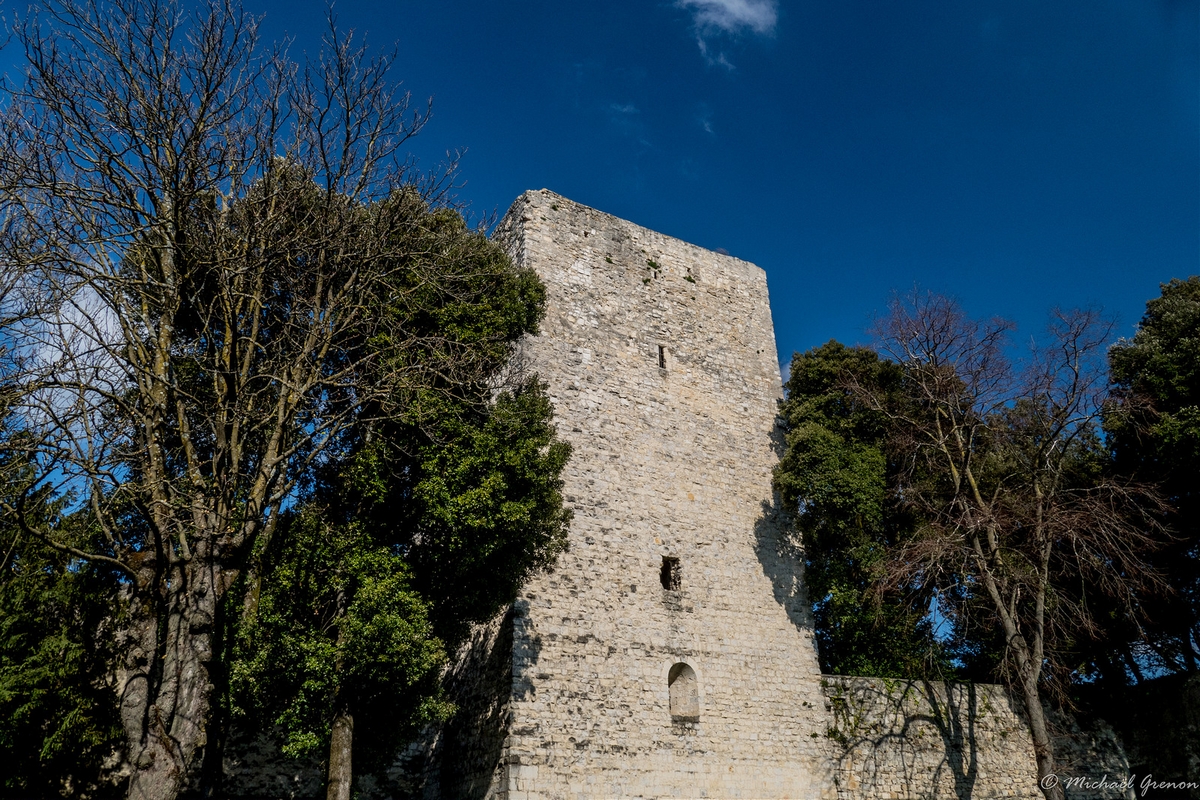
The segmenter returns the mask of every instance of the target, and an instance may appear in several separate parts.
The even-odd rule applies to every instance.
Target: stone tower
[[[508,612],[475,631],[447,674],[447,689],[460,708],[446,725],[431,729],[389,771],[358,784],[363,796],[463,800],[599,800],[603,798],[771,798],[847,800],[1040,798],[1033,747],[1019,704],[1000,686],[820,675],[794,544],[788,540],[772,495],[771,475],[780,445],[776,417],[781,386],[764,272],[754,265],[664,236],[541,190],[518,197],[499,229],[518,261],[535,269],[547,286],[547,312],[540,334],[524,343],[522,358],[548,384],[560,435],[575,448],[564,475],[566,498],[575,511],[568,545],[552,572],[534,579]],[[267,736],[225,762],[229,797],[317,796],[324,779],[321,770],[273,758]],[[1131,771],[1116,735],[1103,724],[1059,741],[1060,774],[1121,779]],[[1132,796],[1112,784],[1097,792],[1073,788],[1071,797],[1115,799]]]
[[[459,668],[459,698],[472,714],[442,736],[436,794],[517,800],[633,797],[816,798],[833,793],[818,663],[798,570],[777,519],[770,482],[779,444],[776,417],[781,385],[764,271],[752,264],[673,239],[541,190],[521,195],[500,226],[518,261],[536,270],[548,289],[547,313],[539,335],[528,342],[522,356],[548,385],[560,435],[575,448],[564,477],[566,498],[575,511],[568,548],[552,571],[529,585],[510,614],[481,634]]]

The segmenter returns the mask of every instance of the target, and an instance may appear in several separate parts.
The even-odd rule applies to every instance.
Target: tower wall
[[[539,335],[527,342],[522,359],[548,384],[560,435],[575,447],[564,477],[567,500],[574,509],[569,548],[554,569],[528,586],[515,607],[512,682],[501,790],[510,799],[603,797],[822,797],[833,792],[819,671],[797,564],[791,561],[772,496],[771,474],[780,444],[776,417],[781,385],[764,271],[747,262],[705,250],[542,191],[527,193],[517,200],[499,228],[519,262],[535,269],[547,287],[547,314]],[[671,714],[669,680],[690,666],[698,714]],[[664,576],[664,559],[677,559],[677,577]]]
[[[781,447],[776,415],[781,388],[764,272],[750,263],[708,251],[585,207],[543,190],[519,197],[498,230],[520,263],[535,268],[548,289],[547,315],[540,334],[525,343],[520,358],[548,384],[559,434],[575,447],[563,479],[574,514],[568,552],[490,624],[479,626],[449,667],[444,682],[459,711],[445,724],[432,727],[383,774],[361,777],[356,788],[364,798],[571,800],[607,798],[819,798],[847,800],[1039,798],[1035,758],[1020,703],[1001,687],[820,675],[795,544],[787,539],[771,490],[771,473]],[[1084,726],[1057,714],[1056,762],[1071,797],[1112,800],[1131,796],[1129,763],[1115,734],[1100,720]],[[246,799],[314,796],[322,781],[316,765],[285,760],[262,731],[235,741],[226,761],[227,795]],[[678,568],[664,585],[664,558]]]

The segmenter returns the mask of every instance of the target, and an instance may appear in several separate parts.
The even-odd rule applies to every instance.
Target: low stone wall
[[[1120,690],[1107,691],[1102,687],[1089,687],[1081,693],[1085,712],[1090,716],[1103,716],[1116,728],[1125,747],[1132,770],[1136,775],[1138,797],[1154,797],[1163,800],[1200,800],[1200,675],[1168,675]]]
[[[324,788],[325,774],[319,759],[290,759],[283,756],[276,736],[272,736],[270,732],[238,729],[233,732],[225,753],[223,790],[226,797],[239,799],[304,800],[321,796]]]
[[[838,800],[990,800],[995,797],[1040,800],[1032,744],[1023,712],[1003,687],[822,675],[820,688],[825,700],[823,738],[833,765],[832,779]],[[501,617],[478,630],[447,679],[461,710],[456,719],[413,747],[384,775],[361,777],[356,790],[362,798],[477,798],[505,796],[497,771],[505,762],[503,750],[512,653],[511,618]],[[1146,695],[1129,736],[1137,762],[1132,770],[1116,733],[1104,722],[1088,715],[1082,727],[1071,718],[1052,714],[1058,767],[1068,800],[1197,797],[1187,791],[1142,793],[1141,781],[1151,772],[1155,780],[1186,780],[1195,776],[1179,737],[1195,734],[1200,682],[1194,679],[1180,697],[1177,685],[1165,683]],[[279,800],[317,798],[322,794],[323,775],[317,763],[284,760],[271,738],[261,735],[234,737],[226,764],[228,797]],[[1133,776],[1130,789],[1115,788]],[[1108,787],[1094,787],[1103,779]]]
[[[1040,798],[1031,738],[1022,712],[1004,688],[990,685],[954,684],[824,675],[822,685],[831,722],[827,735],[836,764],[834,778],[840,800],[930,799]],[[1131,797],[1131,793],[1117,786],[1129,776],[1128,763],[1113,731],[1100,722],[1089,731],[1055,718],[1059,747],[1055,756],[1070,800]],[[1072,776],[1082,779],[1087,786],[1071,782]],[[1090,785],[1101,782],[1111,784],[1097,789]]]

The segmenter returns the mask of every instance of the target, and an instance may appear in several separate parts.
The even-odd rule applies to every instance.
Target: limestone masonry
[[[772,495],[771,476],[782,444],[776,418],[781,385],[765,275],[759,267],[622,221],[543,190],[526,193],[516,201],[498,230],[520,264],[534,268],[548,288],[547,314],[539,335],[525,343],[521,359],[548,384],[560,435],[575,448],[564,477],[566,498],[574,510],[569,547],[552,572],[531,583],[507,615],[479,631],[448,677],[462,713],[408,762],[413,791],[429,796],[551,800],[594,798],[794,798],[1039,797],[1029,736],[1005,693],[993,686],[973,690],[820,676],[801,571],[802,559]],[[1103,752],[1118,769],[1124,764],[1117,745]],[[1088,739],[1081,758],[1095,760],[1096,744]]]

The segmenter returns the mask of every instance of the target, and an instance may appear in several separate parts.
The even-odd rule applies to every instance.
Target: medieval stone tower
[[[833,792],[825,749],[825,713],[811,627],[796,565],[786,559],[772,498],[771,471],[777,460],[776,414],[781,385],[764,271],[752,264],[665,236],[540,190],[526,193],[515,202],[500,228],[519,262],[535,269],[548,288],[547,317],[523,355],[549,387],[560,435],[575,448],[565,475],[565,494],[574,511],[569,547],[553,571],[529,585],[510,616],[487,636],[463,674],[477,679],[490,659],[490,691],[476,698],[477,716],[444,745],[440,791],[445,795],[503,797],[512,800],[623,797],[817,798]]]
[[[820,675],[796,547],[771,494],[771,474],[781,445],[776,417],[781,385],[764,272],[754,265],[665,236],[541,190],[518,197],[498,230],[520,264],[534,268],[547,287],[547,313],[539,335],[525,342],[520,358],[548,384],[559,434],[575,448],[564,475],[566,497],[574,512],[568,547],[552,571],[531,581],[508,612],[475,631],[446,674],[447,690],[459,709],[445,725],[433,726],[384,774],[359,781],[362,797],[437,800],[572,800],[693,798],[823,800],[993,800],[1041,797],[1031,739],[1019,704],[1002,687]],[[231,798],[318,797],[324,778],[319,767],[272,758],[270,737],[261,736],[225,763]],[[1055,756],[1067,776],[1128,776],[1130,766],[1112,729],[1099,725],[1061,740]],[[1092,792],[1073,789],[1070,797],[1112,800],[1133,796],[1111,786]]]

